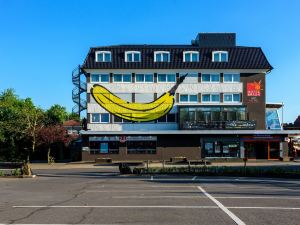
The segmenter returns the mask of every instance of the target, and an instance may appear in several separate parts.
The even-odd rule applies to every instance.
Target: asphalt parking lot
[[[298,225],[300,220],[300,180],[239,178],[180,176],[119,176],[117,169],[98,168],[94,169],[38,170],[38,177],[31,179],[22,179],[0,178],[0,223],[8,224],[12,223],[21,224],[149,224],[212,224],[216,225],[223,224],[246,224],[251,225],[266,224],[270,225],[275,224]]]

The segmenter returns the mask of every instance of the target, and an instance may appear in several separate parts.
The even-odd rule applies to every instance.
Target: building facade
[[[114,160],[168,160],[172,157],[185,157],[191,160],[197,160],[205,158],[242,158],[246,157],[254,159],[277,159],[286,157],[288,146],[287,139],[288,131],[283,131],[280,126],[268,127],[266,117],[266,75],[271,72],[272,67],[260,47],[245,47],[236,45],[236,35],[232,33],[200,33],[190,45],[127,45],[107,46],[91,48],[80,70],[86,77],[87,107],[87,129],[81,132],[83,141],[82,160],[93,160],[99,157],[108,157]]]

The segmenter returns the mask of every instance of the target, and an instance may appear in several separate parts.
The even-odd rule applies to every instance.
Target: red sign
[[[127,136],[121,136],[120,135],[119,140],[121,143],[125,143],[127,138],[125,137]]]
[[[260,96],[261,94],[261,81],[257,82],[256,81],[252,82],[248,82],[247,85],[247,96]]]

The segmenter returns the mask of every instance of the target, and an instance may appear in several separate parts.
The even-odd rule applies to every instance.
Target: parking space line
[[[36,206],[11,206],[14,208],[167,208],[186,209],[215,209],[219,208],[216,206],[189,206],[165,205],[106,205],[108,206],[102,205],[97,205],[89,206],[85,205],[79,206],[81,205],[76,206],[72,205],[53,205],[49,206],[45,205],[38,205]]]
[[[162,195],[156,196],[139,196],[135,195],[137,196],[112,196],[112,198],[121,199],[129,199],[133,198],[142,199],[154,199],[158,198],[156,199],[163,198],[173,198],[171,199],[178,198],[198,198],[196,199],[203,198],[208,198],[204,196],[185,196],[181,195],[177,196],[178,195],[166,196],[160,196]]]
[[[197,176],[195,176],[191,179],[193,180],[196,180]]]
[[[300,210],[300,208],[298,207],[237,207],[231,206],[233,207],[228,207],[226,208],[235,209],[267,209],[272,210],[276,209],[281,210]]]
[[[198,189],[212,201],[224,212],[237,224],[240,225],[247,225],[244,222],[233,213],[220,202],[211,195],[205,191],[202,187],[198,186]]]
[[[142,190],[136,189],[134,190],[88,190],[84,192],[89,193],[110,193],[114,192],[121,193],[129,193],[133,192],[131,193],[142,192],[181,192],[188,193],[186,192],[193,193],[198,193],[198,192],[196,189],[195,191],[191,190],[176,190],[178,189],[170,190],[165,190],[167,189],[160,190],[154,189],[156,190]]]

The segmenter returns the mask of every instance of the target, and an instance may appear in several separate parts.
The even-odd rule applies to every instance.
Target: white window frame
[[[109,75],[110,77],[109,73],[102,73],[100,74],[91,74],[90,83],[109,83],[109,78],[110,80]],[[108,81],[106,82],[102,82],[101,79],[101,75],[108,75]],[[99,77],[99,81],[98,82],[92,81],[92,75],[98,75]]]
[[[201,103],[206,104],[214,104],[221,103],[221,93],[202,93],[201,96]],[[210,101],[208,102],[203,101],[203,95],[210,95]],[[212,95],[219,95],[219,101],[218,102],[214,101],[212,101]]]
[[[183,54],[183,62],[199,62],[199,52],[197,51],[184,51]],[[186,61],[185,54],[190,54],[190,59],[192,59],[192,54],[197,54],[197,61]]]
[[[170,52],[168,51],[154,51],[154,62],[170,62]],[[157,61],[157,55],[160,54],[168,54],[168,61]],[[163,60],[163,57],[162,58]]]
[[[157,74],[157,83],[176,83],[176,74],[172,73],[161,73]],[[159,75],[166,75],[166,81],[165,82],[163,81],[159,81],[158,78]],[[168,81],[168,75],[175,75],[175,81]]]
[[[233,76],[232,76],[232,80],[230,81],[225,81],[225,75],[235,75],[239,75],[239,79],[240,77],[240,73],[224,73],[223,76],[223,83],[239,83],[242,81],[233,81]]]
[[[221,81],[220,73],[203,73],[201,76],[201,83],[220,83]],[[219,81],[211,81],[211,75],[218,75],[219,77]],[[203,74],[208,75],[210,75],[210,81],[203,81],[203,75],[202,77]]]
[[[141,62],[141,52],[139,51],[125,51],[124,55],[125,53],[125,62],[137,62]],[[139,61],[134,61],[134,54],[139,54]],[[127,58],[127,56],[130,54],[132,54],[132,57],[133,61],[128,61]]]
[[[223,102],[225,103],[229,103],[234,104],[241,103],[241,93],[223,93]],[[232,97],[232,101],[225,101],[225,95],[231,95]],[[240,101],[234,101],[233,95],[236,95],[234,94],[238,94],[240,99],[238,100]]]
[[[110,123],[110,114],[108,113],[91,113],[90,117],[91,115],[90,119],[91,123],[96,124],[106,124]],[[99,120],[101,121],[97,122],[93,122],[92,120],[93,114],[99,114]],[[109,118],[108,122],[102,122],[101,119],[102,121],[101,117],[102,119],[101,114],[108,114],[108,120]]]
[[[111,51],[95,51],[95,56],[96,62],[111,62],[112,60],[112,56]],[[103,54],[103,59],[105,59],[104,54],[108,54],[106,53],[110,54],[110,61],[99,61],[98,56],[98,54]]]
[[[215,62],[228,62],[228,57],[229,59],[228,52],[229,51],[212,51],[212,61]],[[221,54],[224,53],[226,54],[226,61],[215,61],[214,55],[217,54],[219,54],[219,58],[221,59]]]
[[[199,103],[199,98],[198,93],[191,93],[187,94],[181,93],[183,94],[179,94],[179,103],[185,103],[194,104]],[[190,99],[190,95],[196,95],[197,97],[197,101],[195,102],[191,102]],[[180,99],[181,95],[188,95],[188,101],[181,101]]]
[[[132,83],[132,74],[130,73],[117,73],[113,74],[113,83]],[[123,79],[124,81],[123,76],[126,75],[131,75],[130,78],[131,76],[130,82],[124,82]],[[122,77],[122,81],[115,81],[114,77],[115,79],[115,75],[121,75]]]
[[[138,73],[136,74],[135,75],[135,83],[153,83],[154,81],[154,74],[152,73]],[[136,79],[137,75],[144,75],[144,81],[137,81]],[[152,75],[152,79],[153,77],[152,81],[146,81],[145,79],[145,75]]]

